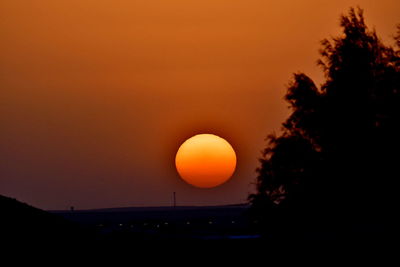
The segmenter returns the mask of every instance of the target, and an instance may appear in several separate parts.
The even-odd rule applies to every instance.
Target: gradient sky
[[[393,44],[391,38],[399,21],[400,0],[367,1],[323,0],[280,1],[256,0],[0,0],[0,193],[44,209],[65,209],[73,205],[78,209],[107,207],[172,205],[172,192],[177,191],[177,205],[205,205],[241,203],[254,188],[255,170],[267,134],[280,131],[280,125],[290,112],[283,98],[292,73],[303,70],[318,83],[322,82],[322,73],[316,65],[320,40],[339,33],[339,16],[353,6],[364,7],[367,24],[375,28],[386,44]],[[175,170],[174,157],[179,145],[187,138],[195,134],[207,132],[219,135],[227,139],[236,150],[238,159],[237,171],[231,180],[222,186],[212,189],[197,189],[182,181]]]

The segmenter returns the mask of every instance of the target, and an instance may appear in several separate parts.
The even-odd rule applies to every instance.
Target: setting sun
[[[236,164],[236,155],[231,145],[224,139],[215,135],[209,134],[199,134],[187,139],[180,147],[176,155],[175,162],[177,170],[182,179],[191,185],[202,188],[210,188],[218,186],[229,180],[235,170]]]

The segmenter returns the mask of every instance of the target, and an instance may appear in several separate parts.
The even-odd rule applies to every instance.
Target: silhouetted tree
[[[256,182],[257,193],[249,196],[254,213],[266,225],[271,226],[272,217],[278,213],[299,218],[306,214],[314,217],[318,214],[353,215],[367,211],[378,211],[395,203],[394,180],[400,177],[397,165],[400,144],[399,140],[400,134],[398,125],[400,121],[400,25],[395,39],[396,43],[394,47],[386,46],[382,43],[375,32],[368,29],[364,21],[362,9],[350,9],[348,14],[340,18],[343,34],[331,40],[326,39],[322,41],[321,58],[318,63],[323,69],[326,80],[319,89],[310,78],[302,73],[295,74],[285,98],[293,112],[283,124],[283,133],[278,137],[270,134],[268,146],[263,152]]]

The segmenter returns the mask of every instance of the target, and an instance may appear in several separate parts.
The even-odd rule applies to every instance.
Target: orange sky
[[[177,191],[177,200],[179,205],[204,204],[222,204],[243,202],[252,188],[260,150],[265,146],[264,137],[273,131],[278,132],[281,123],[288,114],[287,105],[282,99],[292,72],[304,71],[318,82],[322,81],[321,73],[316,64],[320,40],[338,33],[339,15],[347,11],[350,6],[360,6],[365,9],[367,24],[375,28],[385,42],[389,43],[399,19],[400,2],[396,0],[326,1],[322,0],[280,1],[256,0],[140,0],[0,0],[0,193],[46,209],[62,209],[73,205],[79,208],[156,205],[171,205],[173,191]],[[175,152],[186,137],[202,132],[212,132],[225,138],[236,148],[238,160],[237,170],[232,180],[220,187],[206,190],[190,187],[178,178],[174,164]]]

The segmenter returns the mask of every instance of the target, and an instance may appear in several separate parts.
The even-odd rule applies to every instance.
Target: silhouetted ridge
[[[244,208],[248,208],[250,204],[244,203],[246,204],[238,204],[218,205],[204,206],[198,205],[178,206],[174,207],[170,206],[154,206],[132,207],[121,207],[107,208],[89,209],[75,210],[74,213],[100,212],[115,212],[146,211],[159,211],[178,210],[209,209]],[[52,210],[48,212],[57,214],[60,213],[70,213],[70,210]]]
[[[38,246],[62,245],[66,245],[72,242],[80,243],[77,240],[82,241],[86,236],[86,232],[78,226],[66,220],[59,215],[55,215],[8,197],[0,196],[0,209],[1,213],[0,228],[0,235],[4,241],[8,241],[11,243],[23,245],[34,244]]]

